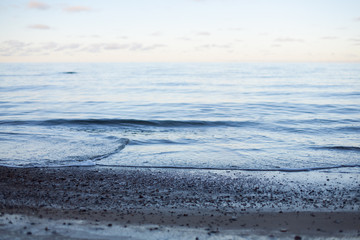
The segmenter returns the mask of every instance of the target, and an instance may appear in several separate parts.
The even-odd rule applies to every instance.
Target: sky
[[[0,0],[0,62],[360,62],[360,0],[101,0],[78,0],[74,1],[62,0],[42,1]]]

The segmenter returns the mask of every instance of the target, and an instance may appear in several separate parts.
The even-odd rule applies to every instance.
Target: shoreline
[[[360,194],[358,174],[348,174],[320,172],[300,172],[293,173],[271,172],[255,172],[212,170],[158,169],[139,169],[100,167],[34,168],[14,168],[0,167],[0,219],[20,215],[52,222],[63,220],[74,221],[71,226],[76,226],[80,220],[87,222],[87,226],[94,224],[111,224],[111,229],[129,227],[142,227],[150,225],[167,230],[177,231],[183,227],[191,237],[201,230],[205,235],[238,237],[261,236],[266,239],[277,238],[293,238],[298,235],[304,238],[360,238]],[[3,223],[0,227],[0,231],[10,234],[12,229],[9,224]],[[147,228],[150,235],[155,232]],[[20,236],[27,231],[20,231]]]

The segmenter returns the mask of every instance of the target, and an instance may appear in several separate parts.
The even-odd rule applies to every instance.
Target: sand
[[[328,239],[360,239],[360,181],[358,173],[304,172],[287,173],[279,172],[257,172],[179,169],[151,169],[92,167],[43,168],[14,168],[0,167],[0,232],[4,239],[91,239],[197,239]]]

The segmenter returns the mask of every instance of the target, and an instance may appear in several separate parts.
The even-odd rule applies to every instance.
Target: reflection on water
[[[23,166],[93,165],[186,167],[197,168],[292,170],[358,166],[345,171],[357,171],[360,164],[360,140],[358,136],[360,128],[360,64],[233,64],[227,63],[177,64],[169,63],[148,64],[144,63],[96,64],[83,63],[79,64],[0,64],[0,165]]]

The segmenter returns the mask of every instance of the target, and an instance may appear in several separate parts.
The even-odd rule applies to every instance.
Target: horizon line
[[[248,61],[27,61],[29,62],[23,61],[10,61],[6,62],[0,61],[0,64],[12,64],[10,63],[28,64],[35,63],[33,64],[42,63],[95,63],[360,63],[360,60],[350,61],[317,61],[308,60],[310,61],[301,60],[297,61],[296,60],[292,61],[270,61],[254,60],[250,60]]]

